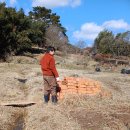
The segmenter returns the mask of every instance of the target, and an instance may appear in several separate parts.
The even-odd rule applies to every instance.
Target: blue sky
[[[105,29],[107,29],[113,32],[114,34],[127,31],[130,30],[130,0],[0,0],[0,2],[6,2],[7,6],[10,6],[18,8],[16,9],[23,8],[26,14],[31,10],[33,6],[44,6],[44,7],[52,9],[52,13],[53,12],[60,16],[61,23],[67,30],[67,34],[69,38],[70,43],[74,44],[75,43],[79,41],[85,41],[87,46],[93,45],[92,44],[94,40],[97,36],[99,32]]]

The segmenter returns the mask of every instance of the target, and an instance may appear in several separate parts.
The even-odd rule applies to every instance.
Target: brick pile
[[[81,95],[85,94],[90,95],[95,95],[101,92],[101,86],[102,86],[100,82],[98,81],[97,81],[90,79],[86,78],[70,77],[65,77],[60,83],[59,81],[59,85],[61,89],[59,98],[61,99],[67,94],[77,94]]]

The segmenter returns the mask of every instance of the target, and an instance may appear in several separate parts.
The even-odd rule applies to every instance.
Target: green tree
[[[55,27],[53,26],[60,28],[60,29],[65,36],[66,36],[66,29],[63,27],[62,26],[60,22],[60,16],[57,16],[56,13],[52,13],[51,9],[46,9],[45,7],[41,7],[37,6],[39,7],[33,7],[33,11],[30,11],[29,13],[29,17],[32,21],[32,29],[35,30],[32,34],[31,37],[32,37],[32,41],[38,45],[38,46],[43,47],[47,45],[48,41],[48,39],[47,41],[48,37],[46,37],[46,33],[52,26]],[[52,40],[51,38],[50,40]]]
[[[29,12],[29,16],[26,16],[23,9],[21,9],[17,11],[16,10],[15,8],[8,7],[7,8],[5,3],[0,3],[0,49],[1,49],[0,54],[0,58],[5,59],[5,61],[7,57],[11,55],[21,54],[21,53],[29,50],[30,48],[31,50],[32,45],[36,45],[42,47],[48,46],[47,45],[47,39],[54,42],[56,47],[62,46],[63,44],[68,42],[68,39],[65,33],[66,31],[67,30],[63,27],[62,26],[60,22],[60,16],[58,16],[49,9],[47,9],[44,7],[34,7],[32,12],[31,10],[30,14]],[[54,37],[50,37],[47,33],[51,35],[54,35]],[[54,31],[50,31],[51,28]]]
[[[105,31],[100,32],[97,38],[95,39],[94,44],[93,50],[97,53],[109,54],[107,53],[109,53],[115,56],[126,56],[130,55],[130,31],[129,31],[122,33],[118,33],[114,38],[114,35],[112,34],[113,33],[107,30],[103,30]]]
[[[123,40],[129,44],[130,44],[130,31],[126,31],[128,32],[124,32],[123,35]]]
[[[111,47],[113,43],[114,37],[114,35],[112,34],[113,33],[107,30],[105,30],[99,33],[97,38],[95,39],[94,44],[94,48],[95,52],[101,53],[105,54],[112,53],[112,51]]]
[[[115,37],[114,42],[112,47],[113,49],[113,53],[114,51],[115,55],[120,56],[128,56],[130,53],[130,49],[129,40],[127,34],[129,33],[125,32],[123,33],[118,33]]]
[[[28,36],[29,36],[30,28],[30,21],[25,15],[23,11],[23,9],[21,9],[17,12],[14,8],[9,7],[7,8],[3,2],[1,5],[0,3],[0,9],[1,13],[0,18],[0,25],[1,23],[0,30],[0,46],[1,50],[0,55],[1,58],[5,59],[11,54],[15,54],[19,51],[24,50],[30,47],[31,47],[31,41]]]

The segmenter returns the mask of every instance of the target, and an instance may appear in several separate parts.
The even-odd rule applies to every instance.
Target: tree
[[[95,40],[93,49],[96,53],[109,54],[109,53],[115,56],[126,56],[130,55],[130,31],[125,32],[123,33],[119,33],[114,37],[111,31],[110,33],[108,30],[103,30],[105,31],[100,32],[98,36]]]
[[[82,49],[86,47],[86,42],[81,40],[79,41],[74,45],[80,49]]]
[[[1,5],[0,3],[0,9],[1,13],[0,18],[0,25],[1,23],[0,30],[0,46],[1,50],[0,54],[0,58],[5,59],[11,54],[15,54],[19,51],[24,50],[30,47],[31,47],[31,41],[28,36],[29,36],[30,28],[30,21],[25,15],[23,11],[23,9],[21,9],[17,12],[14,8],[9,7],[7,8],[3,2]]]
[[[32,21],[32,28],[35,29],[35,33],[32,34],[32,40],[41,47],[43,47],[47,45],[49,40],[54,42],[53,39],[48,36],[48,32],[49,34],[51,33],[52,35],[52,32],[50,32],[50,28],[54,30],[58,30],[59,29],[61,33],[62,35],[63,33],[65,37],[66,36],[65,31],[66,33],[66,29],[63,27],[62,26],[60,22],[60,16],[57,16],[56,13],[52,13],[51,9],[46,9],[45,7],[41,7],[37,6],[39,7],[34,7],[32,12],[31,10],[29,13],[29,17]],[[35,37],[39,36],[38,39]],[[57,27],[58,29],[56,29]],[[57,39],[56,41],[58,41]],[[56,36],[56,33],[55,34]],[[50,42],[49,43],[50,45]]]
[[[96,52],[105,54],[112,53],[113,50],[111,50],[111,45],[113,44],[114,36],[115,35],[111,34],[113,33],[107,30],[105,30],[99,33],[97,38],[95,39],[94,43],[94,47],[93,47],[95,51]]]
[[[112,47],[114,52],[117,56],[128,56],[130,53],[130,47],[128,39],[126,39],[127,33],[127,32],[123,33],[118,33],[115,37],[114,42]]]
[[[130,44],[130,31],[126,31],[128,32],[125,32],[121,35],[123,35],[123,40],[129,44]]]
[[[43,47],[47,46],[48,43],[47,40],[50,41],[49,40],[53,42],[54,46],[56,46],[58,48],[63,48],[63,45],[67,43],[68,41],[68,39],[65,33],[66,31],[67,30],[63,27],[62,26],[60,22],[60,17],[58,16],[49,9],[47,9],[44,7],[34,7],[32,12],[31,10],[30,14],[29,12],[29,16],[26,16],[23,9],[16,11],[16,9],[11,7],[6,7],[6,4],[4,3],[0,3],[0,49],[1,49],[0,54],[0,58],[6,60],[6,59],[8,56],[20,54],[31,49],[32,45],[36,45],[39,47]]]
[[[66,47],[64,45],[68,44],[68,38],[65,34],[64,36],[63,30],[59,27],[55,25],[51,25],[46,29],[45,36],[47,44],[47,45],[51,45],[58,49],[59,50],[63,50],[66,48],[62,49],[64,47]]]

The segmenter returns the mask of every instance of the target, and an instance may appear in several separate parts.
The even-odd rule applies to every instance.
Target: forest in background
[[[54,46],[57,50],[64,50],[66,45],[71,48],[73,46],[68,43],[68,38],[66,34],[66,29],[61,25],[60,20],[60,16],[56,15],[56,13],[51,13],[53,12],[49,9],[44,8],[46,7],[35,7],[34,6],[33,11],[30,11],[28,16],[26,15],[25,14],[23,9],[21,8],[20,10],[16,11],[16,9],[11,7],[6,7],[6,3],[0,3],[0,50],[1,48],[0,54],[0,58],[5,60],[8,56],[21,54],[28,51],[33,47],[41,47],[43,48],[50,45]]]
[[[48,46],[54,46],[57,50],[62,51],[66,53],[74,53],[81,52],[80,50],[84,48],[86,42],[84,41],[78,41],[76,44],[72,43],[74,44],[69,43],[69,40],[67,34],[66,36],[66,32],[67,30],[62,25],[60,21],[60,16],[59,16],[55,13],[53,13],[51,9],[47,9],[44,7],[33,7],[33,8],[32,12],[31,10],[28,15],[25,14],[23,9],[22,8],[17,11],[15,8],[11,7],[6,7],[6,3],[0,3],[0,50],[1,48],[0,55],[0,59],[5,60],[10,56],[15,55],[21,55],[25,52],[29,52],[34,47],[46,48]],[[103,31],[99,33],[97,37],[92,44],[92,53],[96,54],[99,53],[106,54],[110,54],[116,56],[130,56],[130,31],[128,31],[114,35],[111,31],[107,30],[103,30]]]

